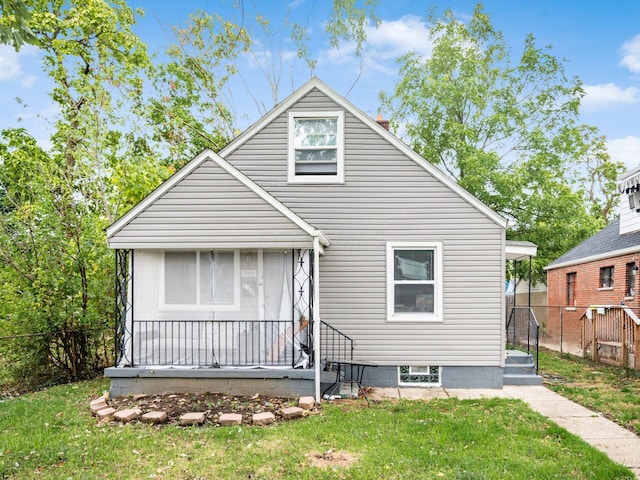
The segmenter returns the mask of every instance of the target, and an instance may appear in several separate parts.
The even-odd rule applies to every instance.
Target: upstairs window
[[[614,266],[604,267],[600,268],[600,288],[613,288],[614,274]]]
[[[572,272],[567,274],[567,291],[566,304],[569,306],[575,306],[576,304],[575,300],[576,286],[576,282],[577,276],[576,272]]]
[[[344,116],[342,111],[334,112],[289,112],[289,121],[288,182],[301,183],[342,183],[344,179],[344,147],[343,143],[344,131]]]

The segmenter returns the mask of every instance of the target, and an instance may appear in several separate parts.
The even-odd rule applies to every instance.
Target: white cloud
[[[428,56],[432,51],[432,45],[428,38],[428,25],[418,17],[413,15],[406,15],[397,20],[387,21],[382,21],[378,27],[366,26],[367,43],[362,56],[362,62],[367,68],[382,72],[391,73],[396,72],[395,68],[390,68],[388,63],[409,52],[414,51],[421,55]],[[336,49],[331,49],[321,52],[320,61],[331,65],[360,64],[356,56],[356,46],[354,42],[349,42]]]
[[[598,85],[584,85],[585,95],[582,101],[582,105],[587,109],[596,110],[608,107],[614,104],[633,104],[640,101],[640,89],[633,87],[622,88],[612,83]]]
[[[38,78],[36,75],[31,75],[23,77],[20,81],[21,85],[25,88],[29,89],[35,82]]]
[[[39,50],[35,47],[25,44],[18,53],[11,47],[7,45],[0,45],[0,81],[11,81],[18,80],[23,87],[28,88],[33,84],[37,77],[33,75],[26,75],[23,71],[23,64],[26,57],[30,57],[36,55]]]
[[[12,47],[5,45],[0,45],[0,80],[10,80],[19,76],[21,72],[21,67],[19,59],[19,55]]]
[[[381,59],[394,59],[410,51],[414,51],[424,56],[430,56],[433,47],[428,38],[428,26],[423,20],[416,16],[412,15],[406,15],[397,20],[391,21],[385,21],[380,24],[378,28],[368,27],[366,30],[368,42],[376,51]]]
[[[631,71],[635,73],[640,73],[640,35],[636,35],[635,37],[628,41],[623,44],[621,51],[623,57],[619,64],[627,68]]]
[[[619,161],[624,163],[628,170],[634,169],[640,165],[640,137],[628,136],[623,138],[610,140],[607,143],[607,148],[611,158],[614,161]]]

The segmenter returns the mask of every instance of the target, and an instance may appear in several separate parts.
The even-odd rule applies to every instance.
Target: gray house
[[[107,230],[108,244],[117,251],[118,358],[115,366],[107,369],[114,395],[177,391],[231,391],[240,393],[313,394],[319,397],[324,388],[323,371],[339,365],[365,364],[363,383],[374,386],[502,387],[504,361],[504,266],[508,257],[505,238],[506,221],[425,160],[373,119],[314,77],[217,154],[206,149]]]

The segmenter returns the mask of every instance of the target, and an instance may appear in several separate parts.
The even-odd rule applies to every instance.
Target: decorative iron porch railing
[[[131,366],[139,367],[148,366],[237,367],[275,367],[308,368],[312,365],[311,348],[311,326],[288,320],[217,320],[213,321],[183,320],[135,320],[132,325],[130,340],[123,345]]]
[[[292,250],[291,261],[291,317],[298,320],[188,320],[184,319],[162,320],[139,319],[134,310],[134,250],[116,250],[115,314],[116,318],[115,345],[116,366],[122,367],[165,366],[207,367],[266,367],[311,368],[318,358],[323,362],[353,361],[354,343],[352,339],[324,322],[320,323],[320,352],[313,352],[314,315],[313,294],[313,250]]]
[[[534,358],[535,366],[537,373],[539,361],[539,348],[540,326],[533,309],[529,307],[518,307],[514,306],[509,308],[509,312],[506,324],[506,332],[507,344],[516,347],[526,348],[527,353],[531,354]]]

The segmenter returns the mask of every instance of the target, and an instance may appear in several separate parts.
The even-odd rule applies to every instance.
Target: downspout
[[[313,255],[314,255],[313,270],[313,347],[315,391],[315,401],[319,404],[321,400],[320,371],[320,316],[319,287],[320,287],[319,264],[320,240],[318,236],[313,236]]]

